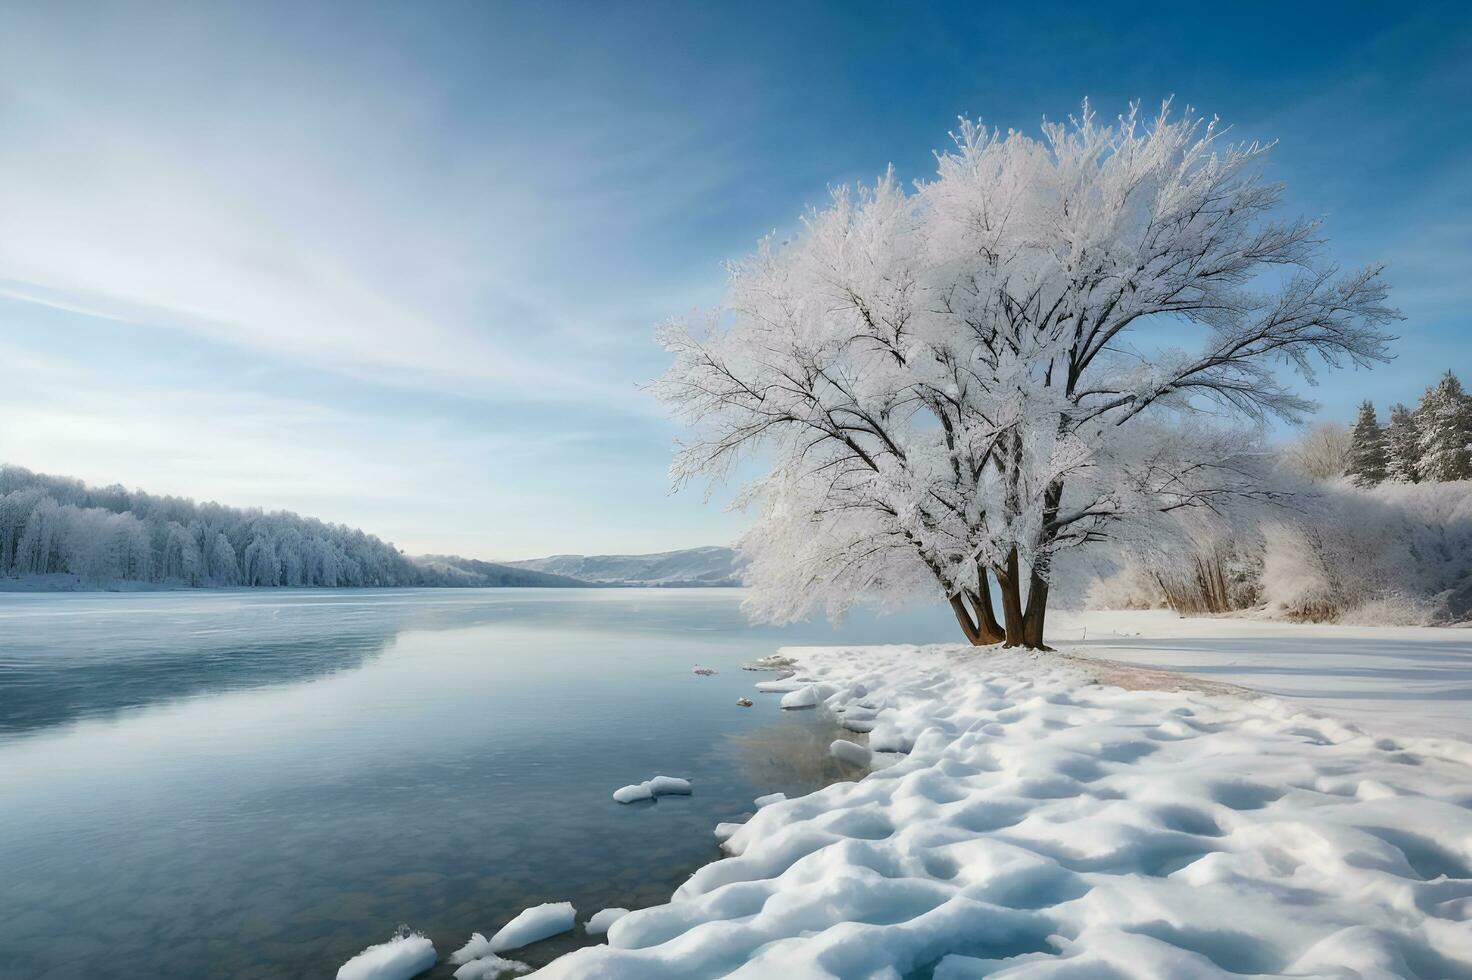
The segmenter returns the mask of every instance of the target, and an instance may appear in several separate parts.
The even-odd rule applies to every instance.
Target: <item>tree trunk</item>
[[[991,595],[989,575],[985,566],[978,563],[976,569],[978,586],[976,590],[966,589],[973,615],[973,620],[984,644],[1002,643],[1005,638],[1004,630],[997,619]]]
[[[958,623],[968,642],[973,645],[984,645],[985,642],[961,596],[957,594],[950,597],[949,601]]]
[[[1031,575],[1026,611],[1024,615],[1023,631],[1023,641],[1026,646],[1035,649],[1050,649],[1044,642],[1043,635],[1049,589],[1046,579],[1035,572]]]
[[[1026,643],[1023,631],[1024,622],[1020,589],[1019,559],[1015,546],[1008,554],[1005,569],[996,572],[1002,597],[1004,618],[1005,644],[1008,647],[1020,646]]]
[[[967,590],[978,628],[986,643],[1001,643],[1005,638],[1005,632],[995,615],[989,584],[980,592]]]

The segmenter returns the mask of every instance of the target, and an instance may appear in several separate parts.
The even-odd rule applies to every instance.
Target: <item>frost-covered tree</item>
[[[1434,482],[1454,481],[1472,478],[1472,402],[1453,373],[1449,369],[1439,381],[1424,393],[1416,413],[1416,420],[1420,436],[1420,473],[1423,479]]]
[[[1160,513],[1264,493],[1252,428],[1272,417],[1298,420],[1312,405],[1285,385],[1279,364],[1312,379],[1315,362],[1368,364],[1385,357],[1390,310],[1378,268],[1342,275],[1320,261],[1317,222],[1273,217],[1282,193],[1257,174],[1264,145],[1226,143],[1217,124],[1190,113],[1142,120],[1134,108],[1114,125],[1102,125],[1087,105],[1079,119],[1044,125],[1041,140],[963,121],[934,178],[907,192],[891,173],[858,193],[837,189],[827,207],[809,213],[790,241],[767,240],[752,257],[731,265],[728,309],[697,323],[675,322],[660,334],[674,361],[655,391],[694,432],[672,465],[675,482],[725,479],[739,460],[754,456],[769,464],[737,499],[760,507],[760,517],[740,545],[749,558],[750,610],[760,618],[787,621],[822,605],[834,616],[863,596],[890,603],[923,595],[947,599],[968,640],[1041,646],[1049,589],[1063,552],[1092,542],[1140,536]]]
[[[1385,432],[1387,463],[1387,475],[1389,480],[1402,483],[1417,483],[1420,479],[1420,435],[1414,414],[1405,404],[1397,403],[1391,407],[1390,420]]]
[[[1288,448],[1287,459],[1293,468],[1309,479],[1322,482],[1337,479],[1345,475],[1348,466],[1352,439],[1350,431],[1336,421],[1324,421],[1312,426],[1301,434]]]
[[[1376,485],[1384,481],[1387,475],[1387,456],[1384,431],[1378,421],[1373,404],[1368,399],[1361,404],[1356,422],[1351,434],[1351,441],[1346,472],[1358,486],[1367,487]]]

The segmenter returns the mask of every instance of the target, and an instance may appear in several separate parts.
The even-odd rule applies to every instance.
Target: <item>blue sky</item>
[[[871,179],[891,162],[905,179],[924,177],[959,114],[1030,132],[1089,98],[1103,115],[1170,96],[1230,122],[1239,136],[1279,140],[1269,166],[1297,212],[1325,215],[1334,257],[1346,265],[1388,261],[1394,300],[1407,316],[1392,366],[1325,376],[1315,394],[1329,415],[1347,418],[1358,399],[1409,400],[1447,366],[1472,380],[1472,12],[1458,4],[1088,6],[860,3],[404,3],[394,4],[0,4],[0,459],[51,472],[238,504],[288,508],[363,527],[408,549],[507,559],[563,551],[648,551],[733,540],[745,520],[692,492],[669,497],[665,473],[675,429],[639,387],[663,368],[651,334],[658,320],[720,301],[723,262],[823,198],[830,183]]]

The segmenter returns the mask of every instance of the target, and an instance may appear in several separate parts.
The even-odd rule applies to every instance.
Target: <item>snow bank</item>
[[[336,974],[337,980],[407,980],[433,967],[436,961],[436,953],[431,941],[424,936],[401,930],[399,934],[387,942],[366,948],[342,965]]]
[[[600,935],[605,934],[613,923],[629,913],[629,910],[621,908],[608,908],[595,913],[588,921],[585,926],[586,932],[590,935]]]
[[[928,975],[938,977],[1218,977],[1232,975],[1472,977],[1472,746],[1455,740],[1385,739],[1270,699],[1102,686],[1083,670],[1055,656],[954,647],[795,649],[806,682],[832,685],[828,710],[869,715],[877,769],[861,779],[762,807],[724,842],[731,856],[698,870],[665,905],[633,911],[610,926],[607,945],[577,950],[535,973],[538,978],[848,977]]]
[[[614,792],[613,799],[621,803],[629,803],[665,795],[689,795],[693,792],[690,782],[681,778],[658,775],[639,784],[626,785]]]

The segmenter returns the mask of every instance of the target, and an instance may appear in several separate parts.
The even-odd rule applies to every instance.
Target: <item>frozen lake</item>
[[[736,590],[498,590],[264,591],[254,592],[0,596],[0,939],[5,974],[33,978],[202,976],[321,977],[404,921],[431,936],[442,955],[537,902],[572,901],[582,918],[605,906],[639,907],[660,902],[696,868],[718,856],[711,828],[753,810],[751,798],[774,791],[801,792],[842,776],[823,751],[831,735],[822,716],[735,706],[757,678],[738,665],[788,643],[952,642],[956,628],[944,610],[885,618],[857,617],[837,632],[823,622],[782,629],[747,627]],[[658,773],[690,777],[696,794],[623,807],[609,799],[613,789]],[[582,941],[580,932],[518,954],[536,965]],[[719,670],[709,678],[690,673],[696,663]]]

